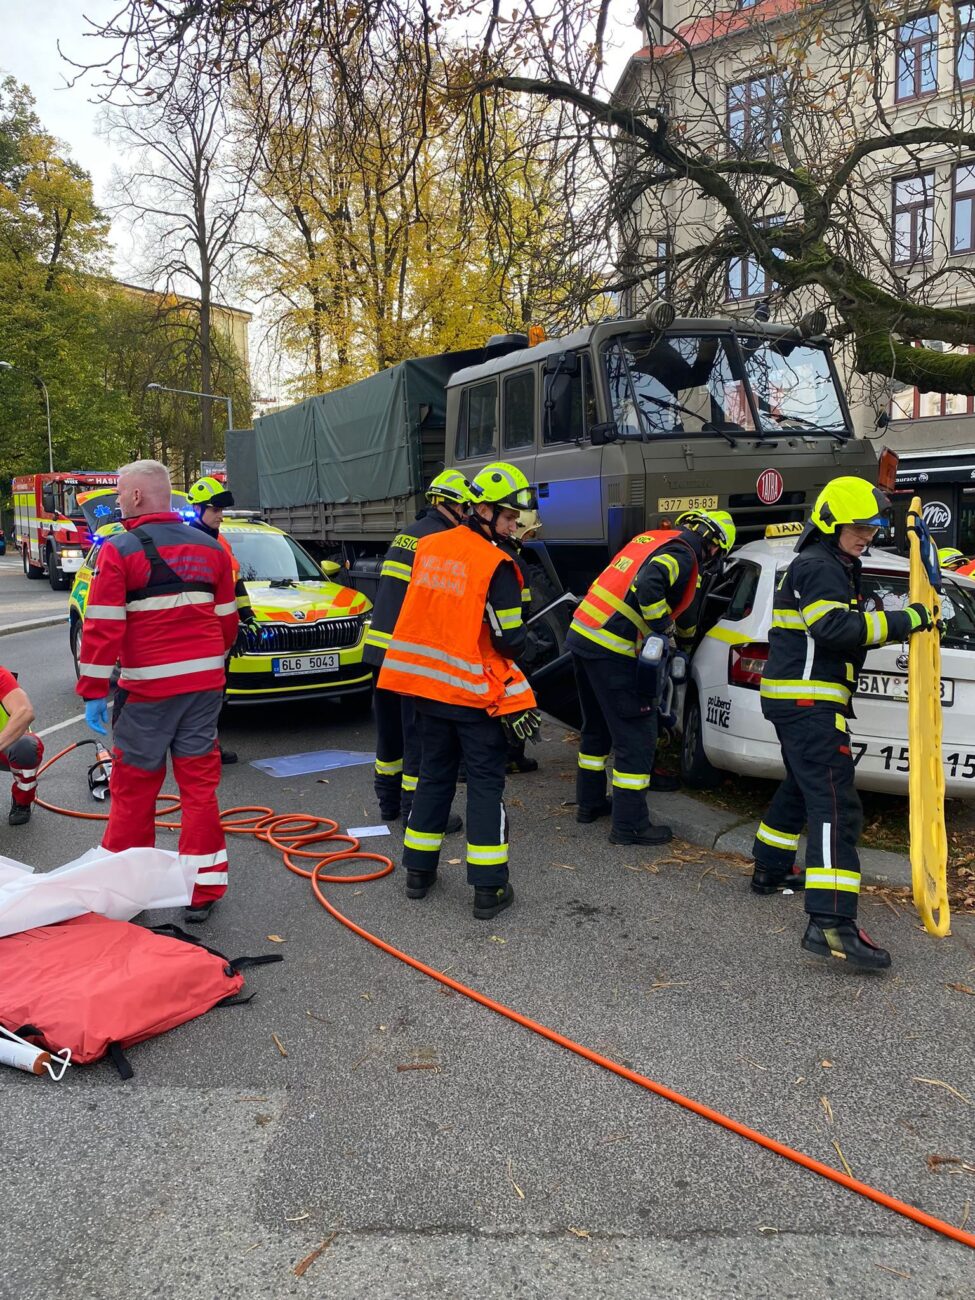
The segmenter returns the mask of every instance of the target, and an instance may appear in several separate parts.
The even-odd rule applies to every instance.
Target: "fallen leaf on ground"
[[[277,943],[282,943],[286,941],[280,936],[275,934],[271,934],[266,937],[269,941]]]
[[[333,1232],[307,1255],[294,1267],[293,1272],[296,1277],[302,1277],[308,1269],[327,1248],[331,1245],[338,1235],[338,1232]]]
[[[329,1022],[326,1018],[322,1017],[311,1011],[306,1009],[306,1015],[322,1023],[328,1024]]]
[[[555,868],[569,870],[575,870],[576,868],[572,864],[554,862],[550,865]]]
[[[929,1155],[926,1160],[930,1172],[937,1172],[943,1165],[949,1165],[953,1167],[949,1172],[967,1172],[975,1174],[975,1165],[968,1163],[959,1157],[953,1156]]]
[[[308,1211],[296,1216],[285,1216],[285,1222],[298,1222],[309,1218],[310,1214]]]
[[[505,938],[495,935],[489,936],[489,941],[500,944],[506,944],[507,940]]]
[[[568,1232],[581,1239],[590,1239],[590,1233],[586,1230],[575,1228],[570,1226],[566,1228]]]
[[[950,990],[955,991],[973,996],[975,996],[975,989],[972,988],[964,984],[956,983],[949,983],[945,986]]]
[[[825,1059],[820,1062],[821,1068],[833,1068],[833,1062],[829,1060]]]
[[[776,1227],[764,1225],[758,1225],[758,1231],[768,1234],[769,1233],[775,1234],[779,1233],[780,1229]]]
[[[843,1153],[838,1142],[834,1139],[832,1143],[847,1175],[852,1178],[853,1176],[852,1170]]]
[[[278,1035],[272,1032],[272,1038],[281,1056],[284,1058],[288,1058],[288,1053]]]
[[[832,1108],[827,1098],[824,1094],[820,1099],[820,1101],[828,1121],[831,1125],[834,1122]]]
[[[509,1181],[520,1199],[525,1200],[525,1194],[514,1179],[512,1168],[512,1158],[509,1157],[507,1165],[507,1170]]]
[[[880,1263],[874,1264],[878,1268],[908,1280],[911,1278],[911,1274]]]
[[[462,862],[462,858],[453,858],[447,860],[449,865],[458,865]]]

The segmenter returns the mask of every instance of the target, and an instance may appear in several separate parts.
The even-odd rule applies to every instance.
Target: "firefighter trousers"
[[[374,708],[376,724],[376,754],[374,788],[383,818],[395,818],[402,810],[405,821],[408,816],[416,788],[420,765],[420,735],[416,724],[413,698],[378,688],[374,689]]]
[[[653,768],[657,739],[657,707],[637,692],[637,670],[635,660],[616,655],[594,658],[573,654],[572,658],[582,717],[576,787],[577,808],[583,812],[596,810],[606,799],[606,767],[611,750],[615,759],[612,774],[612,827],[615,832],[644,834],[651,825],[647,803],[647,793]]]
[[[757,865],[784,877],[795,864],[801,830],[807,824],[805,911],[818,917],[856,918],[860,882],[860,865],[856,847],[862,827],[862,808],[854,783],[855,771],[845,716],[830,708],[796,707],[790,715],[772,718],[781,749],[786,772],[759,827],[752,850]]]
[[[467,769],[467,881],[476,888],[502,887],[508,880],[508,826],[503,798],[507,748],[501,721],[471,710],[471,718],[460,721],[426,712],[418,700],[416,718],[421,740],[421,757],[419,781],[404,836],[403,866],[410,872],[433,876],[437,870],[441,846],[457,783],[458,768],[462,757]]]
[[[24,807],[32,804],[36,796],[37,772],[43,758],[44,748],[40,737],[28,732],[8,747],[6,751],[0,753],[0,770],[9,771],[13,777],[12,790],[12,801],[15,806]]]
[[[222,898],[227,889],[228,867],[225,838],[220,822],[217,791],[222,771],[217,738],[217,723],[222,703],[222,690],[190,693],[160,700],[145,700],[119,689],[115,697],[113,716],[113,763],[110,784],[111,806],[103,847],[115,853],[131,847],[154,846],[156,801],[165,778],[167,751],[171,754],[173,772],[182,806],[178,852],[181,865],[194,869],[193,907]]]

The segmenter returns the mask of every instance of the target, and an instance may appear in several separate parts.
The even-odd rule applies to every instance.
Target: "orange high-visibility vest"
[[[535,698],[522,671],[494,648],[484,614],[490,581],[500,564],[513,562],[505,553],[469,528],[461,527],[419,539],[408,589],[376,683],[380,689],[484,710],[493,716],[517,713],[535,706]]]
[[[624,655],[635,656],[650,628],[638,609],[627,603],[627,597],[643,564],[658,550],[682,536],[678,530],[662,530],[637,536],[624,546],[593,583],[574,613],[571,626],[573,631],[598,645]],[[695,596],[698,572],[696,558],[689,580],[676,605],[669,609],[674,619],[691,604]],[[607,624],[618,614],[631,625],[625,638],[606,632]]]

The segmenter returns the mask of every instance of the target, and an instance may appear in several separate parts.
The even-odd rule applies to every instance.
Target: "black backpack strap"
[[[148,598],[153,595],[174,594],[191,591],[204,591],[215,595],[215,588],[213,584],[185,580],[178,575],[161,555],[155,542],[147,528],[140,525],[130,530],[130,534],[138,540],[150,566],[150,576],[144,587],[127,592],[127,600],[132,601]]]
[[[117,1042],[110,1042],[108,1045],[108,1054],[116,1068],[122,1081],[126,1081],[134,1077],[134,1072],[128,1059]]]
[[[271,964],[283,961],[284,957],[280,954],[270,954],[256,957],[243,956],[234,959],[229,962],[230,969],[235,973],[247,969],[263,965]]]

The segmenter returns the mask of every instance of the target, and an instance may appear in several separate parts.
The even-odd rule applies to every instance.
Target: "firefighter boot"
[[[417,900],[424,898],[436,882],[436,873],[407,871],[406,894],[408,898]]]
[[[890,953],[873,943],[854,919],[829,916],[810,916],[806,932],[801,942],[803,949],[820,956],[835,958],[849,962],[851,966],[866,970],[887,969],[891,963]]]
[[[601,802],[591,807],[584,807],[577,804],[576,821],[582,824],[589,824],[601,818],[612,814],[612,803],[610,799],[604,797]]]
[[[20,805],[12,801],[8,819],[8,825],[15,826],[25,824],[30,820],[32,811],[32,804]]]
[[[773,894],[787,889],[800,890],[805,888],[805,871],[794,866],[791,870],[781,870],[762,865],[756,862],[754,867],[751,883],[751,891],[764,895]]]
[[[184,910],[183,918],[186,922],[194,924],[200,924],[207,921],[213,908],[218,900],[214,899],[210,899],[202,903],[189,906]]]
[[[514,891],[509,881],[502,886],[475,888],[474,915],[476,919],[491,919],[509,906],[514,899]]]

